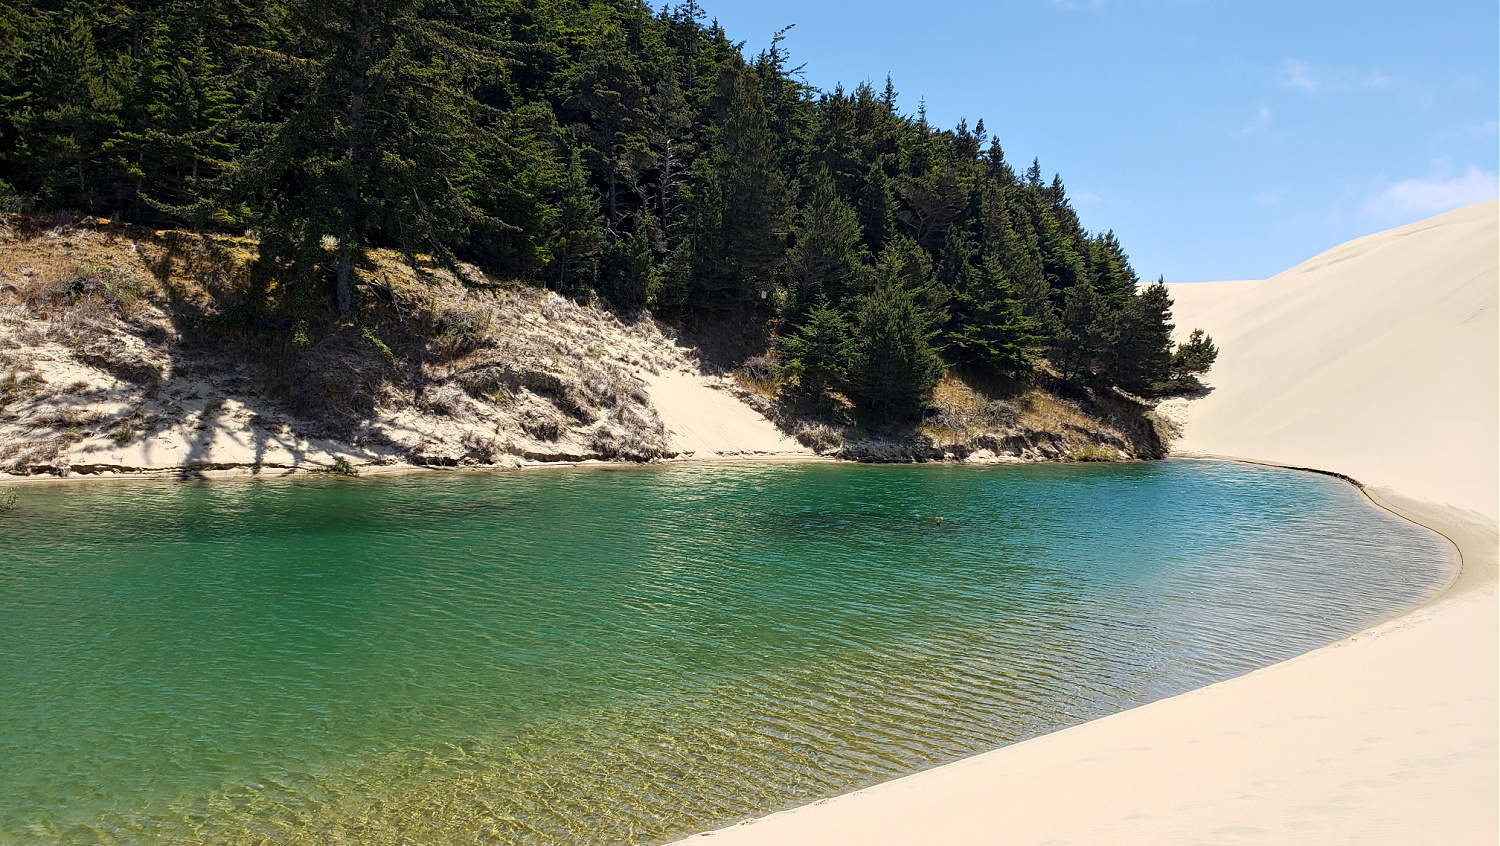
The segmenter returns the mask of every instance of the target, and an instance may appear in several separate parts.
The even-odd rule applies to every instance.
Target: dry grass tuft
[[[817,421],[798,420],[791,426],[791,434],[798,442],[820,454],[836,453],[845,447],[845,432],[843,427]]]
[[[69,442],[64,437],[46,437],[24,440],[8,440],[0,444],[0,471],[21,475],[58,470],[60,464],[65,465],[60,459],[64,455]]]
[[[449,384],[440,384],[422,392],[416,404],[418,408],[460,421],[472,419],[469,402],[464,393],[459,387]]]
[[[1017,403],[1007,400],[990,398],[959,378],[949,374],[944,377],[935,390],[930,405],[934,410],[919,428],[920,432],[940,443],[963,443],[983,435],[1006,432],[1021,421],[1021,408]]]
[[[589,445],[606,458],[643,462],[663,456],[667,450],[667,436],[665,427],[653,411],[629,406],[621,406],[612,410],[609,415],[595,426],[590,435]]]
[[[34,372],[24,373],[14,371],[0,379],[0,410],[19,400],[35,396],[46,383],[44,378],[39,374]]]
[[[1018,424],[1031,429],[1055,432],[1062,432],[1070,430],[1097,435],[1106,433],[1106,429],[1099,419],[1086,413],[1078,402],[1058,397],[1037,389],[1032,389],[1021,397]]]

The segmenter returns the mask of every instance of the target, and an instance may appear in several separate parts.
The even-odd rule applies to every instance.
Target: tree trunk
[[[617,207],[617,175],[614,169],[614,162],[610,161],[608,166],[610,167],[608,183],[608,211],[609,233],[613,239],[618,230],[617,223],[618,218]]]
[[[673,163],[671,146],[669,121],[664,118],[664,157],[663,174],[661,182],[661,226],[664,233],[668,231],[670,215],[670,193],[673,179],[672,168]]]
[[[340,245],[340,256],[337,268],[335,297],[337,310],[340,315],[346,315],[352,307],[352,270],[354,246],[347,239]]]
[[[362,135],[365,129],[364,99],[369,89],[368,69],[366,59],[373,22],[369,3],[361,3],[359,7],[360,15],[352,64],[354,69],[351,75],[348,117],[350,130],[347,139],[350,179],[345,191],[344,230],[340,238],[340,255],[337,270],[335,300],[339,315],[346,315],[352,307],[352,268],[360,219],[359,206],[361,197]]]

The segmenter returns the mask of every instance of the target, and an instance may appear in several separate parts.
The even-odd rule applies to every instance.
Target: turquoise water
[[[1370,506],[1354,488],[1326,477],[1231,463],[1177,462],[1033,467],[697,466],[280,482],[132,483],[25,488],[0,532],[0,843],[651,843],[872,783],[1224,679],[1336,640],[1432,593],[1452,563],[1442,540]]]

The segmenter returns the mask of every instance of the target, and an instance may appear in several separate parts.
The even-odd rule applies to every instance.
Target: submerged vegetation
[[[1160,282],[1143,286],[1116,236],[1084,229],[1058,176],[1045,179],[1039,161],[1017,169],[980,121],[943,130],[900,108],[893,83],[820,92],[803,82],[776,33],[767,49],[749,56],[694,0],[656,11],[639,0],[202,0],[121,4],[111,0],[41,0],[0,9],[0,210],[45,220],[67,213],[236,240],[249,254],[235,291],[191,328],[253,335],[257,345],[310,355],[334,335],[391,363],[403,353],[374,329],[384,310],[398,309],[379,256],[397,254],[419,275],[488,288],[521,282],[633,316],[643,308],[717,349],[790,417],[877,428],[945,427],[935,393],[946,378],[987,387],[985,402],[1017,400],[1036,388],[1095,408],[1120,393],[1135,397],[1194,389],[1218,351],[1202,333],[1173,349],[1170,296]],[[141,292],[93,271],[34,296],[89,299],[125,309]],[[439,318],[432,343],[458,357],[481,329]]]

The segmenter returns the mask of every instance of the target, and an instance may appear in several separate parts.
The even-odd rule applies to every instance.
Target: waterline
[[[1373,508],[1343,482],[1284,471],[1218,463],[1168,462],[1106,467],[919,468],[809,465],[705,467],[296,482],[80,487],[29,494],[4,530],[8,552],[0,574],[0,756],[19,763],[0,779],[0,836],[22,841],[355,842],[494,842],[656,841],[855,788],[1230,677],[1335,640],[1423,597],[1444,575],[1441,540]]]

